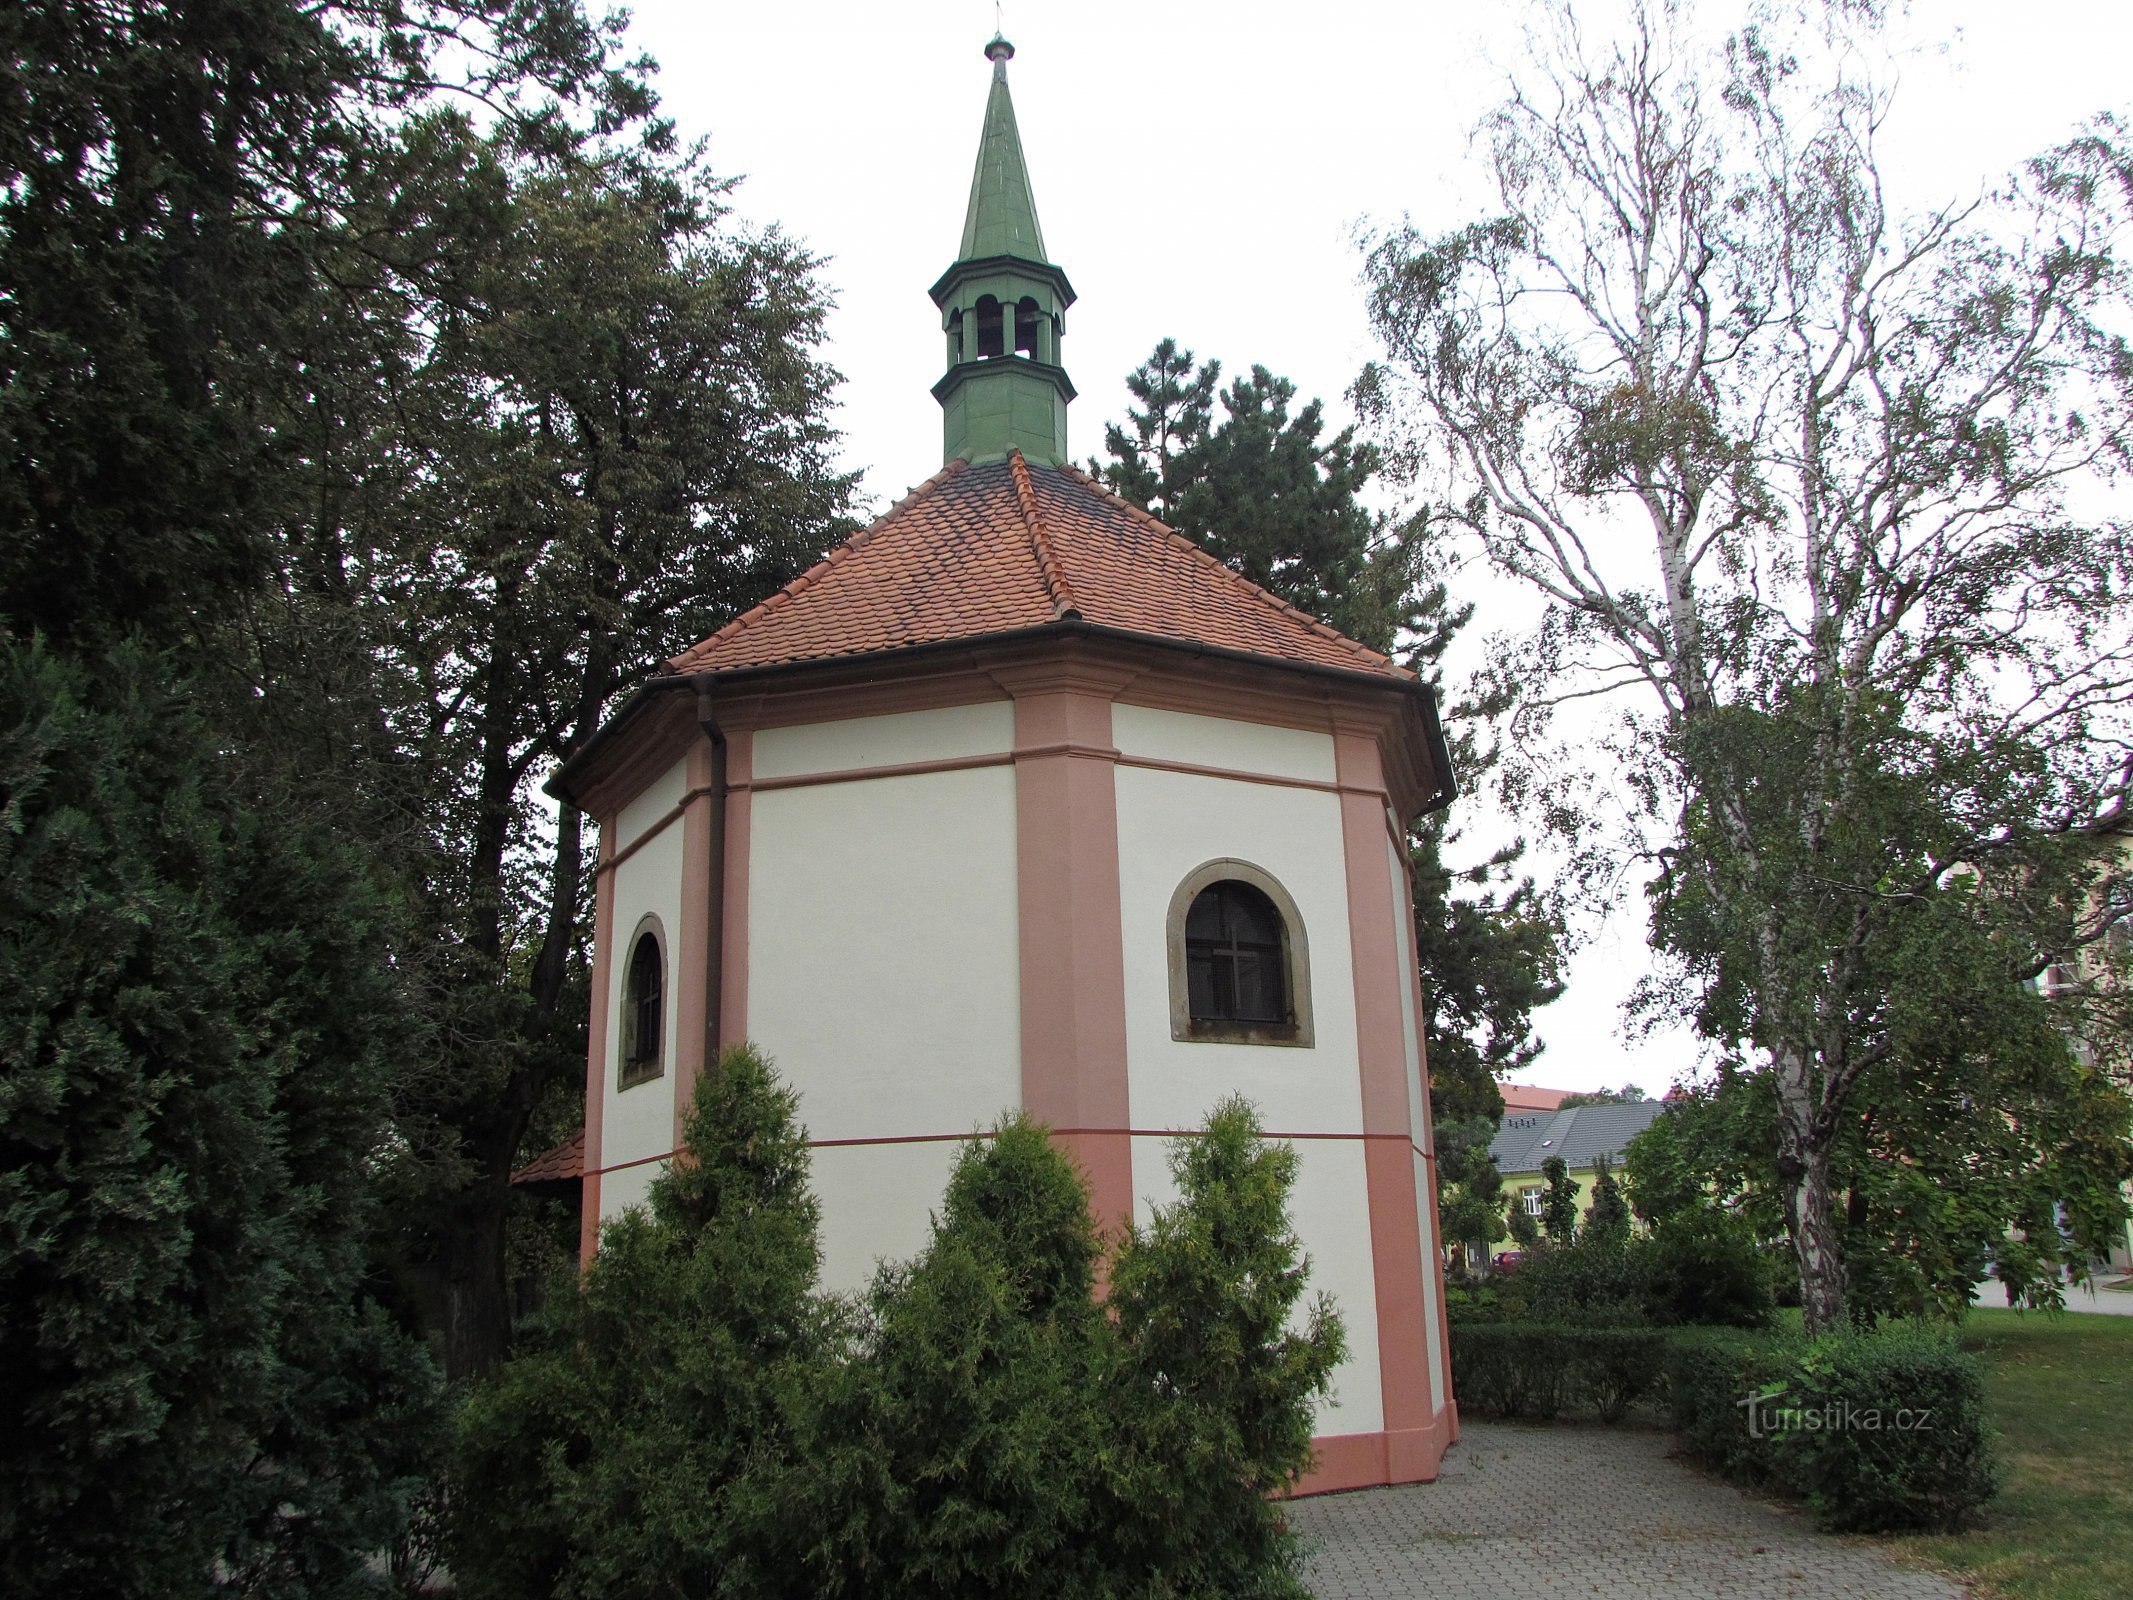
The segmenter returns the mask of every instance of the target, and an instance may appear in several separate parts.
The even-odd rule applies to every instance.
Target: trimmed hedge
[[[1690,1453],[1724,1476],[1805,1499],[1831,1531],[1947,1530],[1962,1526],[1997,1488],[1979,1364],[1940,1329],[1898,1328],[1834,1335],[1815,1341],[1714,1330],[1685,1330],[1669,1340],[1667,1374],[1674,1424]]]
[[[1841,1335],[1815,1343],[1801,1368],[1807,1391],[1829,1416],[1854,1425],[1866,1416],[1878,1417],[1881,1426],[1846,1425],[1811,1435],[1812,1447],[1803,1452],[1798,1484],[1826,1527],[1840,1531],[1957,1528],[1995,1493],[1999,1482],[1984,1411],[1981,1365],[1942,1331],[1903,1326],[1886,1332]]]
[[[1454,1391],[1469,1414],[1547,1421],[1569,1412],[1591,1411],[1612,1424],[1637,1400],[1663,1390],[1686,1451],[1723,1477],[1806,1501],[1828,1530],[1864,1532],[1960,1528],[1996,1490],[1997,1478],[1983,1406],[1981,1367],[1944,1331],[1911,1327],[1841,1334],[1809,1342],[1797,1336],[1718,1328],[1591,1327],[1517,1320],[1456,1322],[1450,1330]]]
[[[1561,1326],[1719,1325],[1768,1328],[1775,1312],[1770,1272],[1751,1234],[1735,1220],[1721,1215],[1671,1221],[1649,1235],[1626,1239],[1584,1238],[1571,1245],[1548,1243],[1527,1251],[1517,1271],[1448,1293],[1453,1321],[1531,1320]]]
[[[1549,1421],[1567,1410],[1594,1409],[1608,1423],[1616,1422],[1633,1402],[1657,1390],[1664,1373],[1666,1333],[1650,1328],[1582,1327],[1530,1322],[1458,1323],[1450,1329],[1454,1392],[1465,1412]]]
[[[1673,1426],[1689,1453],[1709,1468],[1734,1481],[1761,1486],[1783,1487],[1776,1439],[1752,1437],[1744,1397],[1787,1390],[1797,1375],[1806,1344],[1796,1336],[1757,1334],[1731,1329],[1678,1330],[1669,1338],[1666,1359],[1668,1398]]]

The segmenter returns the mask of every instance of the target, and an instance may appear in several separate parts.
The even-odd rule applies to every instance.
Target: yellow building
[[[1506,1086],[1507,1110],[1490,1148],[1508,1196],[1539,1221],[1546,1184],[1541,1171],[1549,1158],[1561,1157],[1576,1191],[1580,1217],[1591,1205],[1590,1189],[1600,1157],[1605,1156],[1618,1166],[1629,1141],[1651,1125],[1664,1109],[1662,1100],[1576,1106],[1569,1109],[1528,1111],[1508,1109],[1511,1086]]]

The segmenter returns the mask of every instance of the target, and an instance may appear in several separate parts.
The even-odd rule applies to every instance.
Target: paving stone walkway
[[[1552,1600],[1598,1595],[1676,1600],[1960,1600],[1965,1591],[1947,1579],[1898,1567],[1872,1544],[1815,1533],[1804,1517],[1743,1495],[1670,1456],[1671,1436],[1646,1430],[1469,1423],[1434,1484],[1325,1496],[1295,1503],[1293,1519],[1312,1549],[1305,1576],[1318,1600]]]

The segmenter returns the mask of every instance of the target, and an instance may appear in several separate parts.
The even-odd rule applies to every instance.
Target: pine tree
[[[1357,496],[1380,466],[1374,447],[1357,442],[1353,427],[1324,440],[1323,403],[1314,399],[1292,414],[1295,385],[1259,366],[1221,390],[1219,362],[1193,367],[1194,354],[1166,338],[1128,379],[1130,431],[1113,424],[1105,432],[1110,461],[1091,468],[1113,491],[1157,515],[1252,581],[1373,648],[1390,651],[1398,631],[1411,625],[1412,556],[1408,529],[1371,514]]]
[[[1125,385],[1136,406],[1128,414],[1130,433],[1116,424],[1106,424],[1105,445],[1111,460],[1091,468],[1114,492],[1175,526],[1176,505],[1183,483],[1188,481],[1191,453],[1207,437],[1221,368],[1217,361],[1195,368],[1193,351],[1181,349],[1174,338],[1161,339],[1148,361],[1127,376]]]

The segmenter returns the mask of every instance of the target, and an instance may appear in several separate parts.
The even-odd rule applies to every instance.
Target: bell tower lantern
[[[944,410],[944,461],[989,462],[1017,449],[1031,463],[1056,466],[1067,462],[1066,409],[1076,393],[1059,359],[1064,312],[1076,297],[1064,273],[1047,259],[1007,83],[1006,66],[1015,49],[998,35],[985,47],[993,75],[958,257],[929,292],[942,313],[947,369],[932,391]]]

